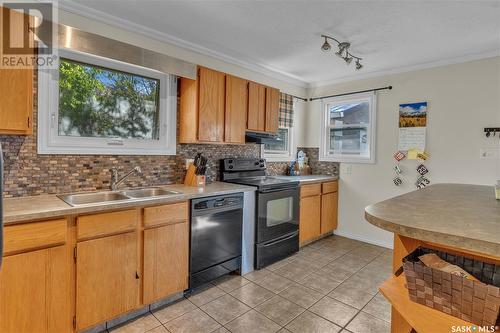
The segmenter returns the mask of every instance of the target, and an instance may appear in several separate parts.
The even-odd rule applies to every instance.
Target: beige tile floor
[[[391,250],[338,236],[331,236],[304,247],[295,255],[261,270],[250,273],[243,277],[235,275],[224,277],[218,280],[192,295],[164,308],[156,310],[109,331],[115,333],[199,333],[221,332],[248,333],[287,332],[303,333],[324,332],[381,333],[390,332],[390,306],[383,296],[378,293],[378,286],[391,275]]]

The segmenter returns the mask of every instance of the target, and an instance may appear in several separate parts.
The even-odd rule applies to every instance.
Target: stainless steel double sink
[[[160,197],[164,197],[181,194],[180,192],[173,191],[157,187],[150,188],[132,189],[120,191],[108,191],[88,193],[81,193],[58,195],[59,198],[72,206],[78,206],[94,204],[100,204],[132,201],[136,200]]]

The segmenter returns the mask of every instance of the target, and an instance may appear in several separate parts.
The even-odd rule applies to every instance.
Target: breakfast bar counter
[[[435,249],[489,263],[500,265],[500,201],[496,201],[493,186],[454,184],[436,184],[420,190],[409,193],[368,206],[365,211],[365,217],[373,225],[394,233],[393,272],[399,274],[403,258],[420,246]],[[411,301],[405,283],[404,275],[395,275],[380,286],[381,293],[388,299],[392,306],[391,333],[409,332],[413,329],[420,333],[430,333],[451,332],[458,327],[471,327],[476,326],[470,322]]]

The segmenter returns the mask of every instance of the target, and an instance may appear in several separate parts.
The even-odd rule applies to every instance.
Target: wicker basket
[[[500,295],[500,266],[483,262],[469,258],[431,249],[419,247],[403,259],[403,267],[411,300],[475,324],[487,326],[495,325],[499,319]],[[417,258],[428,253],[434,253],[444,260],[460,267],[476,277],[481,282],[469,280],[440,270],[427,267]]]

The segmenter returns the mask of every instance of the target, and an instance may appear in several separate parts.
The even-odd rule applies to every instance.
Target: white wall
[[[398,133],[398,107],[400,103],[428,101],[427,149],[431,157],[425,164],[430,171],[428,178],[434,183],[466,183],[492,185],[500,176],[500,159],[480,159],[480,149],[491,148],[500,151],[500,138],[496,137],[484,138],[483,127],[500,127],[500,57],[488,59],[353,82],[318,88],[311,92],[311,96],[320,96],[392,85],[394,90],[378,92],[378,108],[376,165],[358,164],[342,164],[340,170],[339,234],[361,239],[387,246],[392,246],[392,235],[369,224],[364,218],[364,208],[368,205],[415,189],[413,184],[416,179],[416,161],[406,161],[402,162],[407,182],[405,186],[397,187],[392,183],[394,162],[393,155],[397,151]],[[304,134],[298,146],[319,147],[320,102],[313,102],[308,105],[302,130]],[[348,167],[352,167],[351,175],[347,173]]]
[[[97,34],[120,41],[148,49],[200,65],[227,73],[270,86],[280,89],[282,92],[302,97],[306,95],[306,89],[298,83],[290,81],[271,75],[267,75],[243,68],[243,67],[225,62],[212,57],[182,48],[176,46],[156,39],[150,38],[138,33],[132,31],[126,30],[95,20],[61,10],[59,10],[59,22],[85,31]]]

